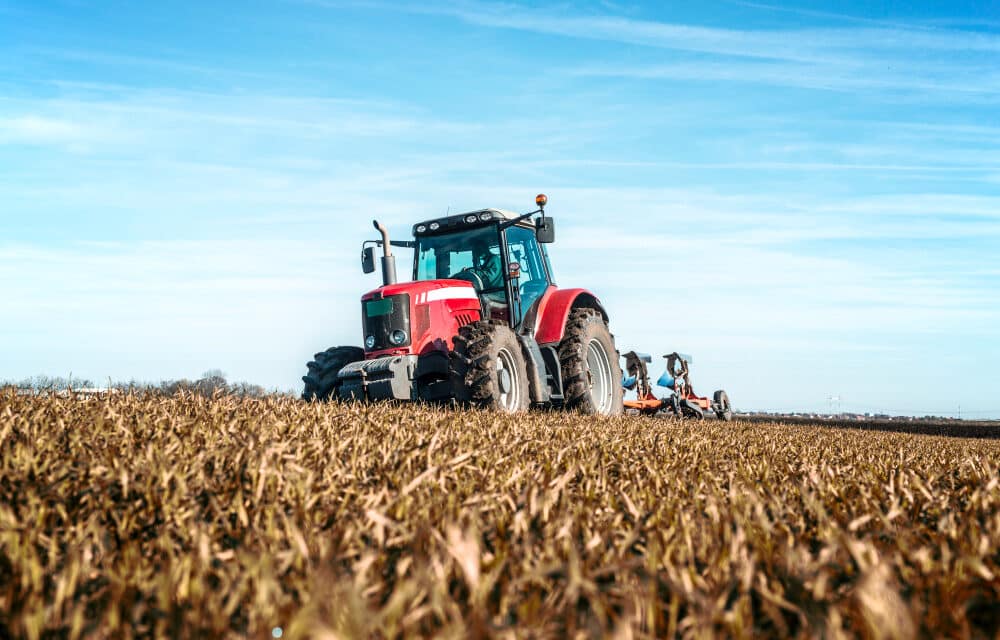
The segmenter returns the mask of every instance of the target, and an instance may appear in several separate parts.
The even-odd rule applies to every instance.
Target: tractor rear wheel
[[[361,348],[348,346],[340,346],[315,354],[314,359],[307,364],[308,374],[302,377],[304,385],[302,396],[303,400],[313,400],[324,401],[337,398],[337,394],[339,386],[337,375],[340,369],[350,363],[364,359],[364,352]]]
[[[461,327],[454,341],[454,347],[449,360],[450,377],[455,385],[455,396],[458,401],[482,408],[514,413],[528,410],[530,400],[526,362],[517,337],[509,327],[484,321],[479,321]]]
[[[617,349],[608,327],[601,314],[594,309],[580,308],[572,311],[567,321],[563,339],[558,349],[563,381],[564,404],[567,409],[598,415],[617,415],[623,412],[623,398],[622,377]]]
[[[733,415],[731,405],[725,390],[717,390],[714,394],[714,406],[717,407],[716,414],[720,420],[727,421],[732,421]]]

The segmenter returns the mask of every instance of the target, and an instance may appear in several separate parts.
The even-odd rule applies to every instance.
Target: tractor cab
[[[484,318],[505,323],[515,329],[521,328],[529,312],[550,286],[554,284],[551,268],[544,244],[551,241],[552,219],[545,218],[546,229],[518,214],[496,209],[486,209],[419,223],[414,226],[414,281],[447,280],[461,280],[469,282],[479,295]]]

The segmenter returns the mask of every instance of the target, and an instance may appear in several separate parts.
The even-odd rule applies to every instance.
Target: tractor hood
[[[422,296],[440,300],[449,298],[456,299],[462,298],[478,300],[477,294],[470,282],[464,280],[443,279],[437,280],[418,281],[385,285],[368,292],[361,297],[363,301],[403,294],[407,294],[414,298]]]
[[[482,318],[479,295],[469,281],[444,279],[384,285],[361,296],[366,359],[387,355],[425,355],[437,351],[446,354],[453,348],[453,339],[460,327]]]

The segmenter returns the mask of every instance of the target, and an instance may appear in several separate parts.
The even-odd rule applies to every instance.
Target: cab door
[[[510,301],[511,325],[516,328],[520,326],[525,316],[531,308],[542,296],[550,284],[550,279],[542,253],[536,238],[534,230],[517,226],[513,226],[505,230],[506,260],[506,267],[509,278],[509,288],[508,293]]]

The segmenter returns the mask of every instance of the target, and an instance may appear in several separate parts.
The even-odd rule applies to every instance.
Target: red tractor
[[[304,378],[303,399],[397,400],[452,401],[511,412],[523,411],[531,407],[555,407],[602,415],[621,414],[623,407],[622,375],[607,312],[594,294],[581,288],[557,289],[545,245],[554,241],[554,220],[545,214],[546,196],[536,197],[537,210],[521,215],[493,208],[426,221],[413,226],[413,241],[390,241],[386,228],[375,220],[382,239],[363,243],[362,268],[367,274],[375,271],[375,247],[382,246],[382,286],[361,296],[364,348],[341,346],[316,354]],[[413,282],[397,283],[392,246],[414,249]]]

